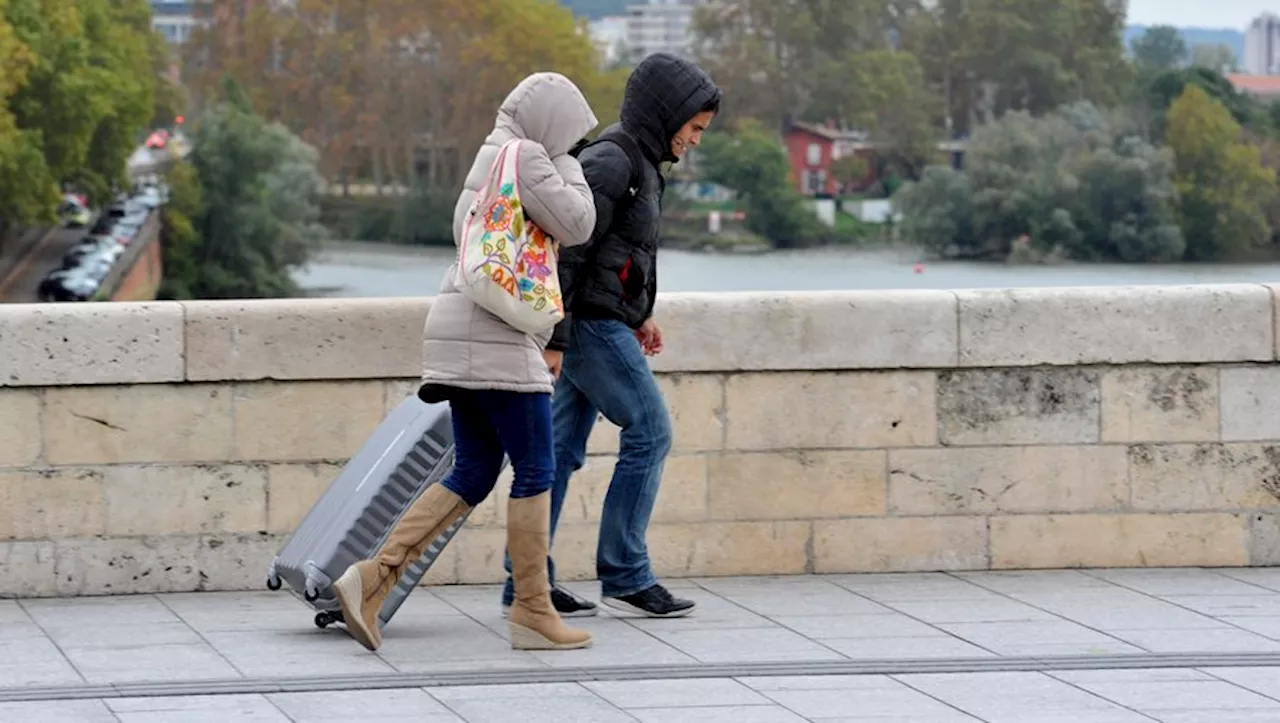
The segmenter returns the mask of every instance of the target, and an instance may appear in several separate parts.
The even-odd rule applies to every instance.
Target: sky
[[[1130,0],[1128,23],[1140,25],[1167,24],[1181,27],[1192,26],[1215,28],[1231,28],[1243,31],[1252,19],[1268,10],[1280,15],[1280,0]]]

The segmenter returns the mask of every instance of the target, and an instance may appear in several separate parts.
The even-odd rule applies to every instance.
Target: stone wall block
[[[395,299],[331,299],[209,300],[181,302],[186,312],[186,378],[193,381],[218,380],[268,380],[348,379],[414,377],[421,374],[423,324],[431,301],[426,297]]]
[[[931,368],[955,366],[957,351],[956,297],[952,292],[933,290],[776,292],[734,292],[659,294],[654,315],[664,329],[667,349],[652,362],[657,371],[715,371]]]
[[[1079,444],[1096,443],[1099,438],[1099,373],[1092,369],[995,369],[944,371],[938,375],[938,409],[940,442],[945,445],[1023,444]]]
[[[184,335],[182,306],[175,302],[120,302],[116,303],[53,304],[2,304],[0,310],[0,386],[54,386],[177,382],[184,379]]]
[[[1180,363],[1270,361],[1275,358],[1275,331],[1270,290],[1256,284],[1206,284],[1177,286],[1081,287],[959,291],[959,364],[968,367],[1149,363],[1173,364]]]
[[[1219,439],[1219,373],[1215,366],[1174,366],[1170,367],[1125,367],[1109,369],[1102,374],[1102,442],[1211,442]]]
[[[815,373],[755,373],[730,376],[726,388],[728,419],[727,449],[740,451],[841,448],[872,448],[934,446],[937,442],[936,380],[933,372],[858,372],[813,374]]]

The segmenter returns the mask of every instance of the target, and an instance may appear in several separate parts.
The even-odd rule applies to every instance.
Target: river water
[[[769,291],[879,289],[940,289],[1210,283],[1280,283],[1280,263],[1135,265],[1115,264],[1088,264],[1049,266],[1022,266],[966,262],[927,262],[917,274],[915,251],[870,251],[841,248],[827,248],[801,251],[782,251],[759,254],[715,254],[663,249],[659,256],[659,286],[662,291]],[[418,247],[352,242],[330,244],[294,277],[312,295],[347,297],[394,297],[434,295],[453,257],[452,248]]]

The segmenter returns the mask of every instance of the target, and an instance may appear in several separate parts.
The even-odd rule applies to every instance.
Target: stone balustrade
[[[675,441],[648,541],[660,576],[683,576],[1120,566],[1235,566],[1280,564],[1280,384],[1276,285],[1205,285],[1004,290],[665,295],[658,304],[669,350],[654,360],[673,418]],[[0,306],[0,597],[260,588],[272,557],[301,517],[388,410],[413,391],[419,370],[421,328],[430,298]],[[591,459],[572,484],[555,550],[563,578],[593,578],[597,524],[618,431],[602,422],[591,441]],[[505,527],[505,480],[425,578],[432,584],[500,581]]]

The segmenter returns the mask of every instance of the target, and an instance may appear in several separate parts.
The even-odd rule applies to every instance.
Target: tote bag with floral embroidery
[[[512,140],[502,146],[485,185],[480,191],[465,220],[459,244],[454,282],[462,294],[518,330],[534,335],[549,331],[564,318],[563,300],[558,279],[556,242],[525,216],[518,188],[519,162],[519,140]]]

